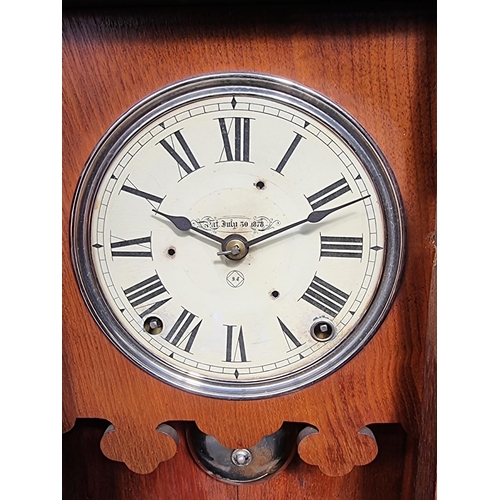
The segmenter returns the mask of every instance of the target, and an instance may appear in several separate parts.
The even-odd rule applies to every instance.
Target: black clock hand
[[[296,227],[307,222],[315,223],[319,222],[323,219],[330,214],[367,198],[371,195],[366,195],[362,197],[331,209],[311,212],[307,218],[297,222],[291,224],[276,230],[272,232],[253,239],[247,242],[247,248],[255,244],[263,241],[278,234],[282,233],[294,227]]]
[[[166,214],[157,210],[153,209],[152,211],[170,220],[176,228],[182,231],[187,231],[191,230],[200,234],[222,245],[223,239],[213,234],[193,226],[188,218],[181,216],[175,216]]]

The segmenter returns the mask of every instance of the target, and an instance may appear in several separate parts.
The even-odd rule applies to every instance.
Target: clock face
[[[368,342],[387,312],[396,290],[403,261],[403,217],[397,187],[382,154],[360,126],[344,111],[320,95],[300,85],[277,78],[253,74],[219,74],[199,77],[170,86],[143,100],[118,120],[97,146],[87,165],[78,188],[73,211],[73,260],[83,295],[97,322],[115,345],[129,358],[151,374],[172,385],[198,394],[233,399],[257,398],[283,394],[314,382],[342,366]]]

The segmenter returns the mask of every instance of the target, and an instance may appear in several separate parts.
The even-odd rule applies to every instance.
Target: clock
[[[207,74],[176,82],[144,98],[120,117],[99,142],[85,166],[74,199],[71,226],[72,259],[76,277],[87,307],[105,335],[126,357],[159,381],[197,395],[232,400],[271,398],[297,391],[326,377],[351,360],[370,341],[391,307],[402,273],[405,254],[405,221],[398,186],[386,159],[373,140],[353,117],[325,96],[299,83],[266,74],[233,72]]]
[[[115,1],[113,10],[88,2],[66,2],[63,11],[62,285],[63,427],[64,498],[110,498],[121,490],[137,498],[321,498],[392,499],[433,498],[435,489],[435,312],[435,191],[436,185],[435,98],[435,11],[428,5],[372,6],[362,10],[350,4],[311,8],[310,3],[226,5],[210,2],[195,7],[168,2],[154,8],[131,8]],[[114,161],[156,120],[164,124],[182,108],[193,110],[207,99],[224,99],[223,89],[233,88],[227,112],[188,118],[169,134],[165,128],[154,139],[165,140],[193,172],[189,174],[164,145],[157,146],[158,172],[149,164],[124,166],[137,189],[161,197],[162,205],[122,189],[124,176],[110,197],[125,203],[122,219],[105,216],[103,239],[97,240],[91,229],[101,187],[110,179]],[[321,255],[322,250],[357,254],[360,241],[321,241],[321,237],[362,238],[362,260],[375,251],[380,267],[354,320],[341,328],[349,303],[334,316],[303,299],[308,288],[329,303],[331,298],[312,287],[315,276],[352,297],[358,282],[345,282],[345,273],[359,263],[358,258]],[[356,165],[370,195],[315,222],[308,221],[246,247],[245,243],[364,196],[346,165],[324,143],[330,136]],[[166,292],[133,307],[123,291],[157,274]],[[202,181],[211,168],[220,183],[226,168],[234,195],[228,208],[207,197],[221,188]],[[367,245],[365,219],[355,219],[368,202],[379,207],[377,233],[385,244]],[[352,190],[314,208],[308,198],[344,177]],[[279,117],[240,107],[251,98],[266,102],[267,110],[281,109]],[[243,487],[212,480],[219,475],[236,482],[259,477],[263,470],[273,478]],[[185,310],[191,321],[179,338],[170,332]],[[211,315],[215,305],[229,315],[216,324]],[[264,325],[268,347],[252,344]],[[178,139],[178,130],[199,166],[197,170]],[[139,142],[144,159],[153,153],[152,144]],[[94,255],[101,255],[112,274],[106,275]],[[249,177],[249,183],[234,184],[237,171]],[[250,379],[244,369],[267,367]],[[203,287],[219,287],[224,301]],[[277,168],[291,146],[292,150],[279,175]],[[247,163],[244,156],[245,130],[249,130]],[[168,298],[162,306],[141,317],[148,308]],[[230,75],[234,80],[215,83],[220,74]],[[311,172],[300,186],[297,176],[306,170]],[[243,192],[261,202],[258,206],[243,198]],[[202,365],[227,368],[223,375]],[[287,359],[298,360],[283,367],[274,365]],[[202,131],[190,127],[198,118]],[[348,248],[326,248],[344,243]],[[246,294],[253,300],[237,301]]]

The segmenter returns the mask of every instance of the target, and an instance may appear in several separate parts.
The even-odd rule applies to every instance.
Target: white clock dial
[[[127,356],[153,375],[180,388],[211,396],[231,398],[255,398],[285,393],[311,383],[340,367],[370,339],[387,311],[399,280],[403,251],[403,223],[398,191],[384,158],[358,124],[332,102],[296,84],[261,75],[233,74],[201,77],[169,87],[146,99],[121,118],[103,139],[89,161],[76,198],[74,214],[74,261],[88,305],[104,331]]]

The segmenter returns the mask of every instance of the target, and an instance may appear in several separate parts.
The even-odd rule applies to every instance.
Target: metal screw
[[[241,467],[244,466],[248,465],[252,460],[252,455],[249,450],[245,449],[234,449],[231,455],[231,459],[234,465]]]

